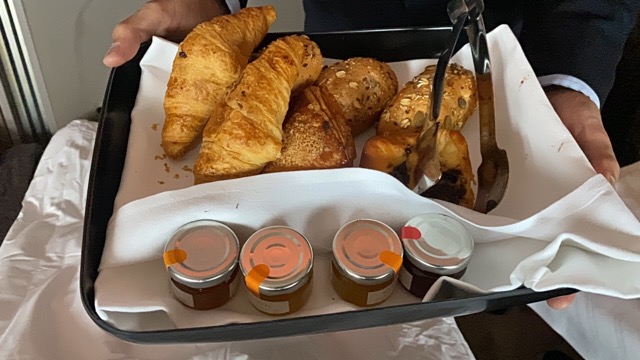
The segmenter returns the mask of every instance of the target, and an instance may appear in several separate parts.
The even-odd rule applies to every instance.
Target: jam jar
[[[188,307],[198,310],[208,310],[221,306],[230,300],[236,292],[239,283],[238,274],[238,258],[240,247],[238,239],[234,232],[224,224],[210,220],[198,220],[186,224],[179,228],[166,244],[163,256],[165,265],[170,277],[170,287],[176,298]]]
[[[240,255],[240,266],[250,302],[257,310],[270,315],[285,315],[293,313],[301,309],[308,300],[312,289],[313,263],[313,253],[311,245],[305,237],[294,229],[284,226],[270,226],[257,231],[249,238],[243,246]]]
[[[431,213],[414,217],[408,221],[402,230],[402,242],[404,249],[404,260],[399,279],[400,283],[415,296],[423,298],[436,280],[442,276],[446,276],[459,279],[464,275],[474,249],[474,242],[472,236],[462,224],[452,217],[437,213]]]
[[[402,263],[403,253],[402,245],[396,232],[387,225],[373,219],[358,219],[345,224],[335,235],[333,243],[332,275],[331,279],[332,285],[338,295],[344,300],[361,307],[372,306],[383,302],[392,295]]]

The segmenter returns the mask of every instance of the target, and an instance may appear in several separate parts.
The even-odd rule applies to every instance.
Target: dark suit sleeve
[[[524,7],[524,19],[520,40],[523,48],[537,76],[560,74],[573,76],[587,83],[597,94],[602,105],[605,100],[613,84],[617,64],[620,60],[625,42],[635,23],[640,6],[640,0],[566,0],[562,1],[542,0],[526,0]]]

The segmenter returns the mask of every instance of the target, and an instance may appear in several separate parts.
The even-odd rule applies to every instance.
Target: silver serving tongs
[[[427,154],[425,150],[430,147],[432,151],[429,156],[421,157],[419,163],[426,179],[422,184],[431,186],[439,180],[442,172],[437,173],[437,178],[433,177],[435,165],[440,166],[435,145],[437,136],[438,120],[444,88],[444,79],[447,66],[455,48],[462,29],[468,21],[468,25],[466,30],[471,48],[474,64],[479,102],[480,136],[482,162],[478,169],[478,192],[474,206],[474,210],[487,213],[496,207],[501,200],[506,190],[509,176],[509,169],[508,158],[505,150],[498,148],[495,136],[495,116],[491,65],[486,37],[486,31],[482,15],[484,4],[482,0],[451,0],[448,5],[448,14],[454,25],[453,30],[453,37],[451,46],[443,52],[439,58],[434,76],[432,107],[431,112],[434,125],[430,126],[425,125],[418,139],[417,147],[420,154]]]
[[[480,136],[480,142],[482,161],[477,171],[478,179],[478,192],[474,206],[474,210],[483,213],[487,213],[494,209],[501,201],[507,188],[509,176],[509,163],[506,151],[498,147],[496,140],[494,95],[490,60],[485,25],[481,14],[484,7],[483,0],[466,0],[467,5],[474,2],[475,7],[469,11],[470,24],[467,28],[467,33],[473,56],[479,104]],[[453,0],[457,3],[462,0]]]
[[[431,108],[429,112],[431,115],[431,121],[426,121],[417,140],[415,150],[418,155],[418,162],[414,176],[417,182],[413,190],[417,193],[420,194],[435,185],[440,179],[442,175],[441,166],[436,145],[438,129],[440,125],[438,120],[440,112],[444,88],[444,80],[447,66],[455,49],[460,35],[468,19],[468,11],[463,0],[453,0],[448,5],[448,12],[451,20],[454,24],[452,32],[452,36],[449,46],[439,56],[434,77],[432,88],[432,95]]]

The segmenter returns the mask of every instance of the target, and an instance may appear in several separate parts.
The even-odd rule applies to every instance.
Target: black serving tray
[[[452,286],[446,286],[440,293],[440,298],[430,302],[377,308],[314,316],[218,326],[156,331],[130,331],[118,329],[102,320],[96,312],[94,286],[96,280],[105,242],[107,225],[113,211],[114,201],[119,188],[126,154],[131,121],[130,115],[136,101],[141,73],[139,63],[150,45],[145,42],[134,59],[111,72],[107,87],[96,137],[89,181],[84,224],[80,280],[81,299],[89,316],[99,327],[121,339],[137,343],[179,343],[222,342],[270,338],[358,329],[418,321],[431,318],[456,316],[502,309],[542,301],[550,298],[575,292],[571,289],[561,289],[544,292],[536,292],[522,287],[512,291],[487,294],[473,294],[464,292]],[[357,56],[373,57],[388,62],[407,60],[418,58],[435,58],[446,48],[451,28],[414,28],[410,29],[392,29],[306,34],[319,45],[325,57],[339,59]],[[263,45],[279,37],[294,33],[269,33],[265,38]]]

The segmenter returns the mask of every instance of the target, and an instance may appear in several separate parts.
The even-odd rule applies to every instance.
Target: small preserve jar
[[[390,297],[394,290],[402,262],[403,252],[401,242],[395,231],[388,226],[375,220],[367,219],[358,219],[345,224],[336,234],[333,241],[332,284],[337,294],[344,300],[361,307],[371,306],[381,303]]]
[[[405,252],[403,266],[400,272],[400,283],[415,296],[423,298],[437,279],[444,276],[460,279],[464,274],[474,249],[474,242],[471,235],[463,225],[453,218],[442,214],[432,213],[414,217],[408,221],[402,230],[402,241]]]
[[[283,226],[270,226],[262,229],[254,233],[243,245],[240,256],[240,265],[249,299],[253,306],[261,312],[272,315],[285,315],[293,313],[301,309],[308,300],[312,289],[313,263],[313,252],[310,244],[304,236],[293,229]]]
[[[170,276],[170,286],[175,297],[188,307],[198,310],[209,310],[223,305],[231,299],[237,290],[239,282],[238,276],[238,257],[240,249],[238,238],[232,230],[223,224],[210,220],[199,220],[185,224],[179,228],[166,244],[163,256],[165,265]]]

